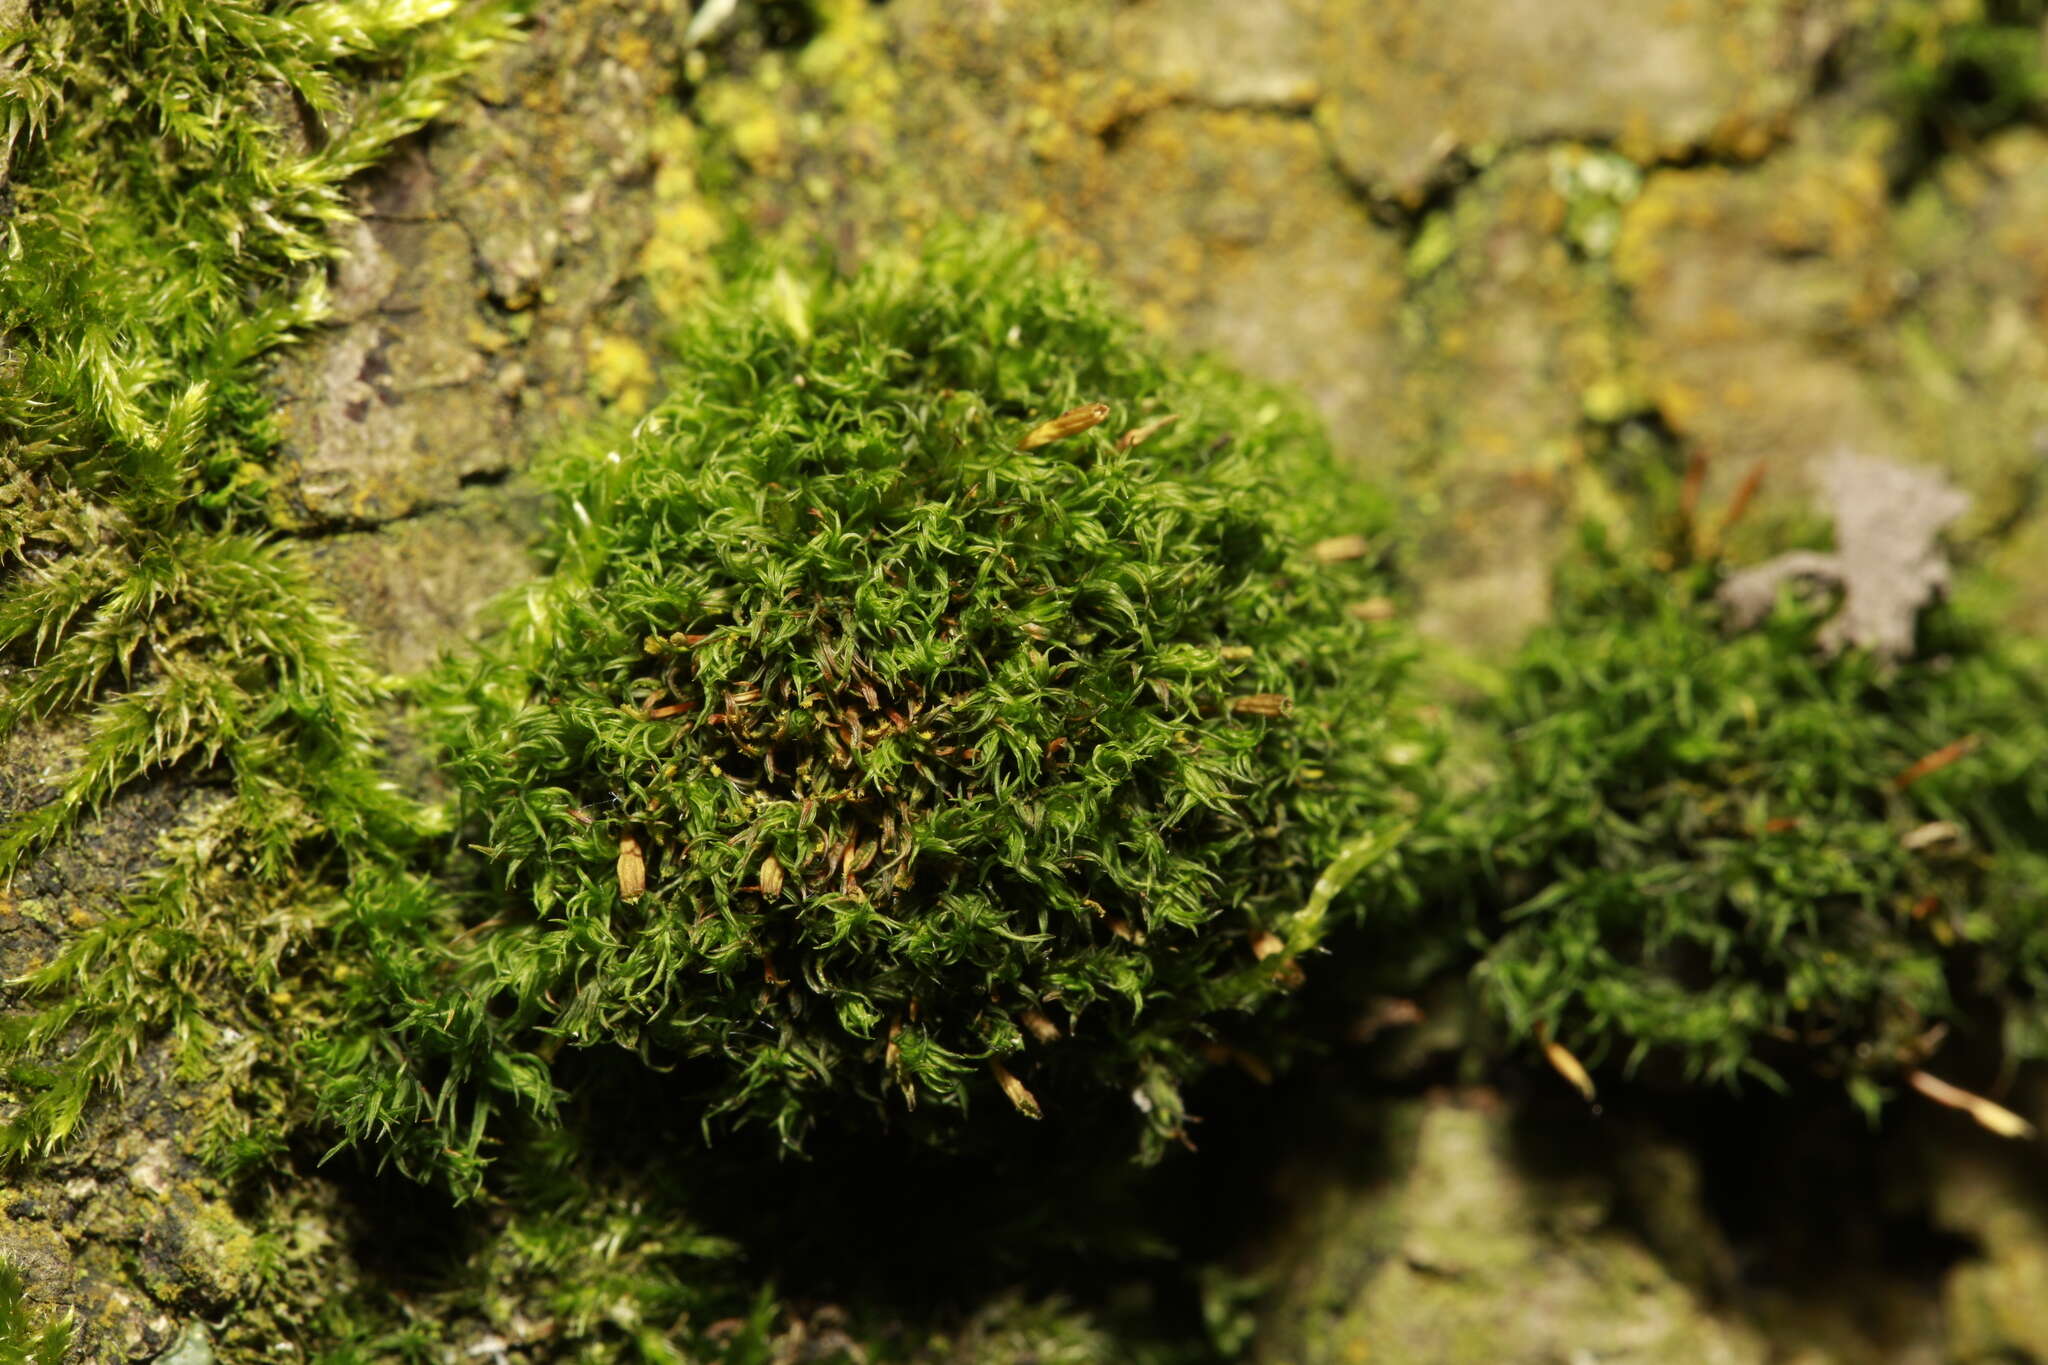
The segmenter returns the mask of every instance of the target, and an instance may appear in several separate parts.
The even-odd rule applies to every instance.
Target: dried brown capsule
[[[1901,791],[1933,773],[1949,766],[1975,751],[1981,745],[1981,737],[1972,733],[1926,755],[1893,778],[1893,789]]]
[[[2015,1139],[2031,1139],[2035,1134],[2035,1127],[2024,1118],[2000,1105],[1939,1079],[1924,1071],[1916,1069],[1908,1073],[1907,1079],[1912,1088],[1933,1102],[1963,1111],[1981,1126],[2000,1136]]]
[[[1042,1109],[1030,1090],[998,1061],[991,1058],[989,1064],[992,1074],[1008,1099],[1019,1112],[1028,1118],[1037,1119],[1042,1117]]]
[[[1072,409],[1033,428],[1018,444],[1018,450],[1029,451],[1091,429],[1104,421],[1111,411],[1110,405],[1097,402]]]
[[[1020,1019],[1026,1030],[1038,1041],[1043,1043],[1057,1042],[1063,1035],[1058,1026],[1042,1011],[1034,1006],[1021,1011]]]
[[[1578,1090],[1587,1102],[1595,1102],[1597,1093],[1593,1078],[1577,1057],[1561,1044],[1553,1040],[1540,1024],[1536,1030],[1536,1038],[1548,1062],[1558,1073]]]
[[[1314,544],[1311,549],[1312,556],[1321,563],[1330,564],[1351,561],[1366,557],[1370,552],[1370,543],[1362,535],[1350,534],[1326,538]]]
[[[642,847],[633,835],[627,834],[620,837],[616,868],[618,886],[622,900],[632,901],[644,894],[646,887],[646,865]]]
[[[1389,621],[1398,615],[1398,607],[1390,597],[1377,596],[1349,604],[1346,611],[1353,619],[1374,623]]]
[[[1130,430],[1119,439],[1116,449],[1120,452],[1126,451],[1142,443],[1167,426],[1178,420],[1178,414],[1170,414]]]

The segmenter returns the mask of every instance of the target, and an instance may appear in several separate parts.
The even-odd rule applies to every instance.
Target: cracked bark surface
[[[858,256],[946,215],[1008,214],[1100,269],[1151,330],[1302,389],[1359,466],[1404,482],[1423,528],[1424,625],[1484,654],[1508,647],[1544,610],[1546,572],[1578,516],[1618,514],[1617,494],[1656,442],[1709,450],[1719,497],[1761,456],[1774,467],[1739,552],[1760,557],[1803,506],[1802,464],[1842,445],[1952,469],[1978,500],[1970,536],[2015,515],[2039,463],[2028,446],[2042,377],[2039,308],[2048,284],[2036,251],[2011,241],[1989,271],[1966,249],[2006,218],[2044,163],[2031,131],[2001,136],[1984,177],[1953,169],[1895,202],[1887,168],[1897,142],[1873,74],[1850,60],[1879,11],[1840,2],[1698,5],[1658,14],[1605,1],[1458,7],[1291,2],[1253,7],[1173,0],[1109,6],[899,3],[843,26],[826,51],[763,64],[771,78],[709,83],[696,116],[743,167],[730,204],[753,230]],[[1934,318],[1990,311],[2012,321],[1996,370],[1953,328],[1929,349]]]
[[[237,1060],[229,1057],[213,1084],[197,1084],[179,1075],[167,1042],[148,1047],[129,1086],[96,1104],[61,1150],[11,1174],[0,1191],[0,1252],[21,1271],[34,1300],[76,1314],[75,1360],[146,1360],[173,1345],[189,1318],[214,1316],[233,1307],[256,1282],[253,1231],[201,1157],[203,1114],[220,1102]],[[122,892],[152,868],[159,833],[194,817],[211,799],[201,785],[170,778],[123,794],[67,842],[34,859],[0,894],[0,971],[10,977],[52,956],[59,941],[120,912]],[[0,805],[17,810],[49,799],[68,759],[70,734],[29,729],[0,745]]]
[[[524,42],[498,56],[460,107],[365,180],[355,196],[363,216],[331,281],[337,324],[286,355],[275,376],[286,487],[280,519],[319,540],[315,553],[387,667],[406,672],[430,661],[437,647],[468,635],[481,602],[525,574],[536,504],[516,478],[540,441],[648,385],[643,341],[656,329],[637,266],[652,229],[653,132],[675,100],[688,4],[622,5],[582,1],[537,13]]]

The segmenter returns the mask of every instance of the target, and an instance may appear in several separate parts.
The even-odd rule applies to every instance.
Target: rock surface
[[[1551,1150],[1530,1151],[1496,1095],[1477,1091],[1381,1106],[1358,1126],[1356,1151],[1343,1174],[1295,1192],[1303,1222],[1286,1233],[1275,1276],[1279,1285],[1251,1358],[1263,1365],[1346,1365],[1363,1360],[1540,1365],[1569,1361],[1634,1362],[1696,1361],[1706,1365],[1760,1365],[1773,1357],[1753,1327],[1713,1312],[1696,1289],[1615,1218],[1621,1189],[1613,1170]],[[1711,1260],[1718,1236],[1696,1196],[1697,1175],[1676,1149],[1664,1153],[1678,1175],[1664,1186],[1660,1230],[1666,1243]]]

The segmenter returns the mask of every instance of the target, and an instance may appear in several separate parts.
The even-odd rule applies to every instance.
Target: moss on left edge
[[[11,986],[0,1147],[12,1167],[5,1237],[32,1298],[77,1309],[76,1352],[98,1360],[161,1350],[181,1314],[225,1312],[269,1292],[278,1241],[244,1227],[227,1194],[281,1168],[292,1130],[310,1110],[292,1054],[302,1032],[327,1026],[338,963],[318,951],[344,908],[338,889],[364,864],[404,856],[428,822],[380,772],[379,682],[291,544],[270,538],[265,506],[272,442],[262,376],[267,355],[326,316],[325,266],[349,212],[344,184],[433,115],[471,63],[511,32],[511,4],[408,0],[372,3],[94,2],[0,6],[0,116],[7,156],[0,299],[0,730],[11,807],[0,813],[0,876],[25,910],[0,926]]]

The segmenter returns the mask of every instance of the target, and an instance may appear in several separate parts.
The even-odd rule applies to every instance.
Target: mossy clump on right
[[[1714,601],[1715,567],[1657,568],[1597,538],[1560,585],[1556,620],[1522,652],[1494,715],[1503,739],[1503,783],[1489,801],[1488,844],[1505,897],[1478,975],[1484,992],[1519,1037],[1553,1039],[1591,1063],[1614,1059],[1722,1082],[1749,1076],[1774,1085],[1796,1073],[1833,1075],[1867,1108],[1926,1062],[1955,1029],[2002,1026],[2011,1056],[2048,1056],[2040,1004],[2048,995],[2048,765],[2048,694],[2036,661],[1945,607],[1923,616],[1917,657],[1891,666],[1855,650],[1829,656],[1818,640],[1833,603],[1787,598],[1757,629],[1730,631]]]
[[[1181,1133],[1180,1078],[1243,1040],[1244,1016],[1286,990],[1336,914],[1317,881],[1335,865],[1352,904],[1399,895],[1387,852],[1421,800],[1431,746],[1396,690],[1409,649],[1385,611],[1387,506],[1337,464],[1316,427],[1285,402],[1206,363],[1166,360],[1072,272],[1024,249],[948,234],[918,259],[815,285],[765,273],[686,331],[666,400],[625,440],[558,460],[554,574],[530,594],[498,651],[451,700],[450,760],[499,886],[463,947],[459,994],[483,1003],[525,1047],[619,1046],[685,1072],[664,1084],[795,1138],[835,1102],[941,1114],[975,1098],[1032,1113],[1085,1089],[1135,1105],[1154,1143]]]

